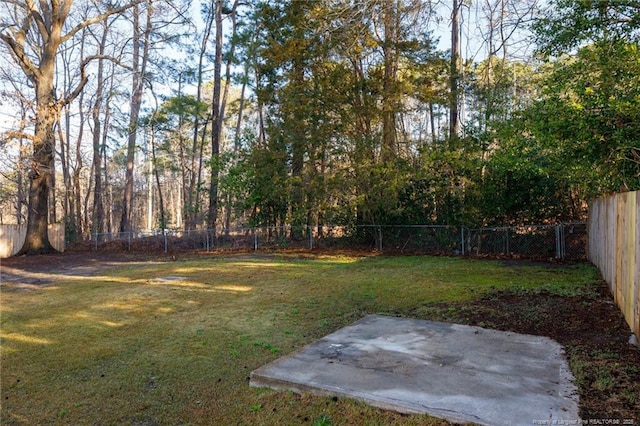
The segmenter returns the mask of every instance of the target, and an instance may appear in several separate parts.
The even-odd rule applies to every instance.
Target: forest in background
[[[47,250],[39,224],[65,221],[68,242],[89,238],[89,234],[158,229],[220,229],[241,226],[403,224],[441,224],[475,226],[507,226],[584,219],[587,200],[607,193],[640,189],[640,5],[639,1],[499,0],[218,0],[187,1],[137,0],[128,2],[16,1],[0,0],[0,150],[0,223],[29,223],[26,251]]]

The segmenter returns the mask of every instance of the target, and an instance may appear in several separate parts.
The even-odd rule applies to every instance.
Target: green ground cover
[[[442,421],[424,416],[408,416],[379,410],[345,399],[311,397],[248,387],[250,371],[370,313],[427,317],[449,303],[456,305],[500,291],[570,295],[589,294],[600,282],[596,269],[585,264],[567,267],[515,266],[493,261],[437,257],[328,256],[274,254],[261,256],[187,257],[181,260],[99,270],[92,276],[59,281],[36,289],[2,291],[1,321],[2,424],[103,424],[166,425],[189,424],[438,424]]]

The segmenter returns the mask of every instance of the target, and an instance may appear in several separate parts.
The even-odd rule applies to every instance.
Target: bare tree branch
[[[26,7],[28,12],[25,18],[25,25],[26,21],[30,21],[30,17],[36,24],[40,32],[43,36],[50,36],[50,30],[49,32],[50,25],[47,25],[44,18],[39,12],[33,1],[34,0],[26,0]],[[45,2],[41,0],[40,3],[41,10],[46,10],[50,7]],[[23,29],[26,27],[23,23]]]
[[[9,130],[0,134],[1,137],[0,142],[0,146],[7,142],[8,140],[13,139],[22,139],[33,140],[34,136],[31,134],[25,133],[21,131],[14,130]]]
[[[95,17],[86,20],[82,22],[77,25],[66,34],[61,37],[61,43],[65,42],[71,38],[77,33],[84,28],[88,26],[101,21],[107,18],[112,15],[121,13],[126,10],[138,4],[144,3],[145,0],[135,0],[125,5],[114,9],[112,9],[107,11]]]
[[[109,60],[114,63],[130,71],[134,71],[131,67],[122,63],[119,59],[109,55],[91,55],[83,60],[80,67],[81,79],[75,89],[67,96],[59,102],[60,106],[66,105],[72,102],[82,91],[84,87],[88,81],[88,77],[86,74],[86,67],[91,61],[100,59],[104,59]]]
[[[14,59],[16,59],[19,66],[23,69],[25,73],[32,82],[35,82],[38,76],[38,69],[28,57],[25,52],[24,48],[28,32],[30,28],[33,15],[32,7],[32,2],[30,1],[26,3],[11,2],[15,5],[25,9],[25,16],[19,29],[15,30],[8,29],[11,34],[0,33],[0,39],[6,43],[14,55]],[[8,25],[7,28],[16,27],[18,25]]]

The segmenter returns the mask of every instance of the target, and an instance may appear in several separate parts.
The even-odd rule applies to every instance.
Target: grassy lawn
[[[179,260],[99,270],[94,276],[61,281],[33,290],[11,290],[2,292],[1,319],[2,424],[102,424],[167,425],[190,424],[314,424],[319,425],[368,424],[443,424],[440,420],[387,412],[343,399],[322,398],[251,388],[247,385],[250,371],[370,313],[428,317],[434,305],[458,304],[501,290],[520,292],[549,292],[560,295],[588,293],[599,281],[596,269],[586,265],[556,268],[505,265],[501,262],[439,257],[311,256],[276,254],[259,256],[189,257]]]

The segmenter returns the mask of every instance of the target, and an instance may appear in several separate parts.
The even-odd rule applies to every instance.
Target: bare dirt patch
[[[49,285],[60,279],[75,277],[92,276],[98,271],[106,268],[134,264],[146,264],[153,262],[170,260],[173,256],[165,256],[154,254],[99,252],[69,252],[35,256],[19,256],[0,260],[0,284],[2,291],[26,291]]]

